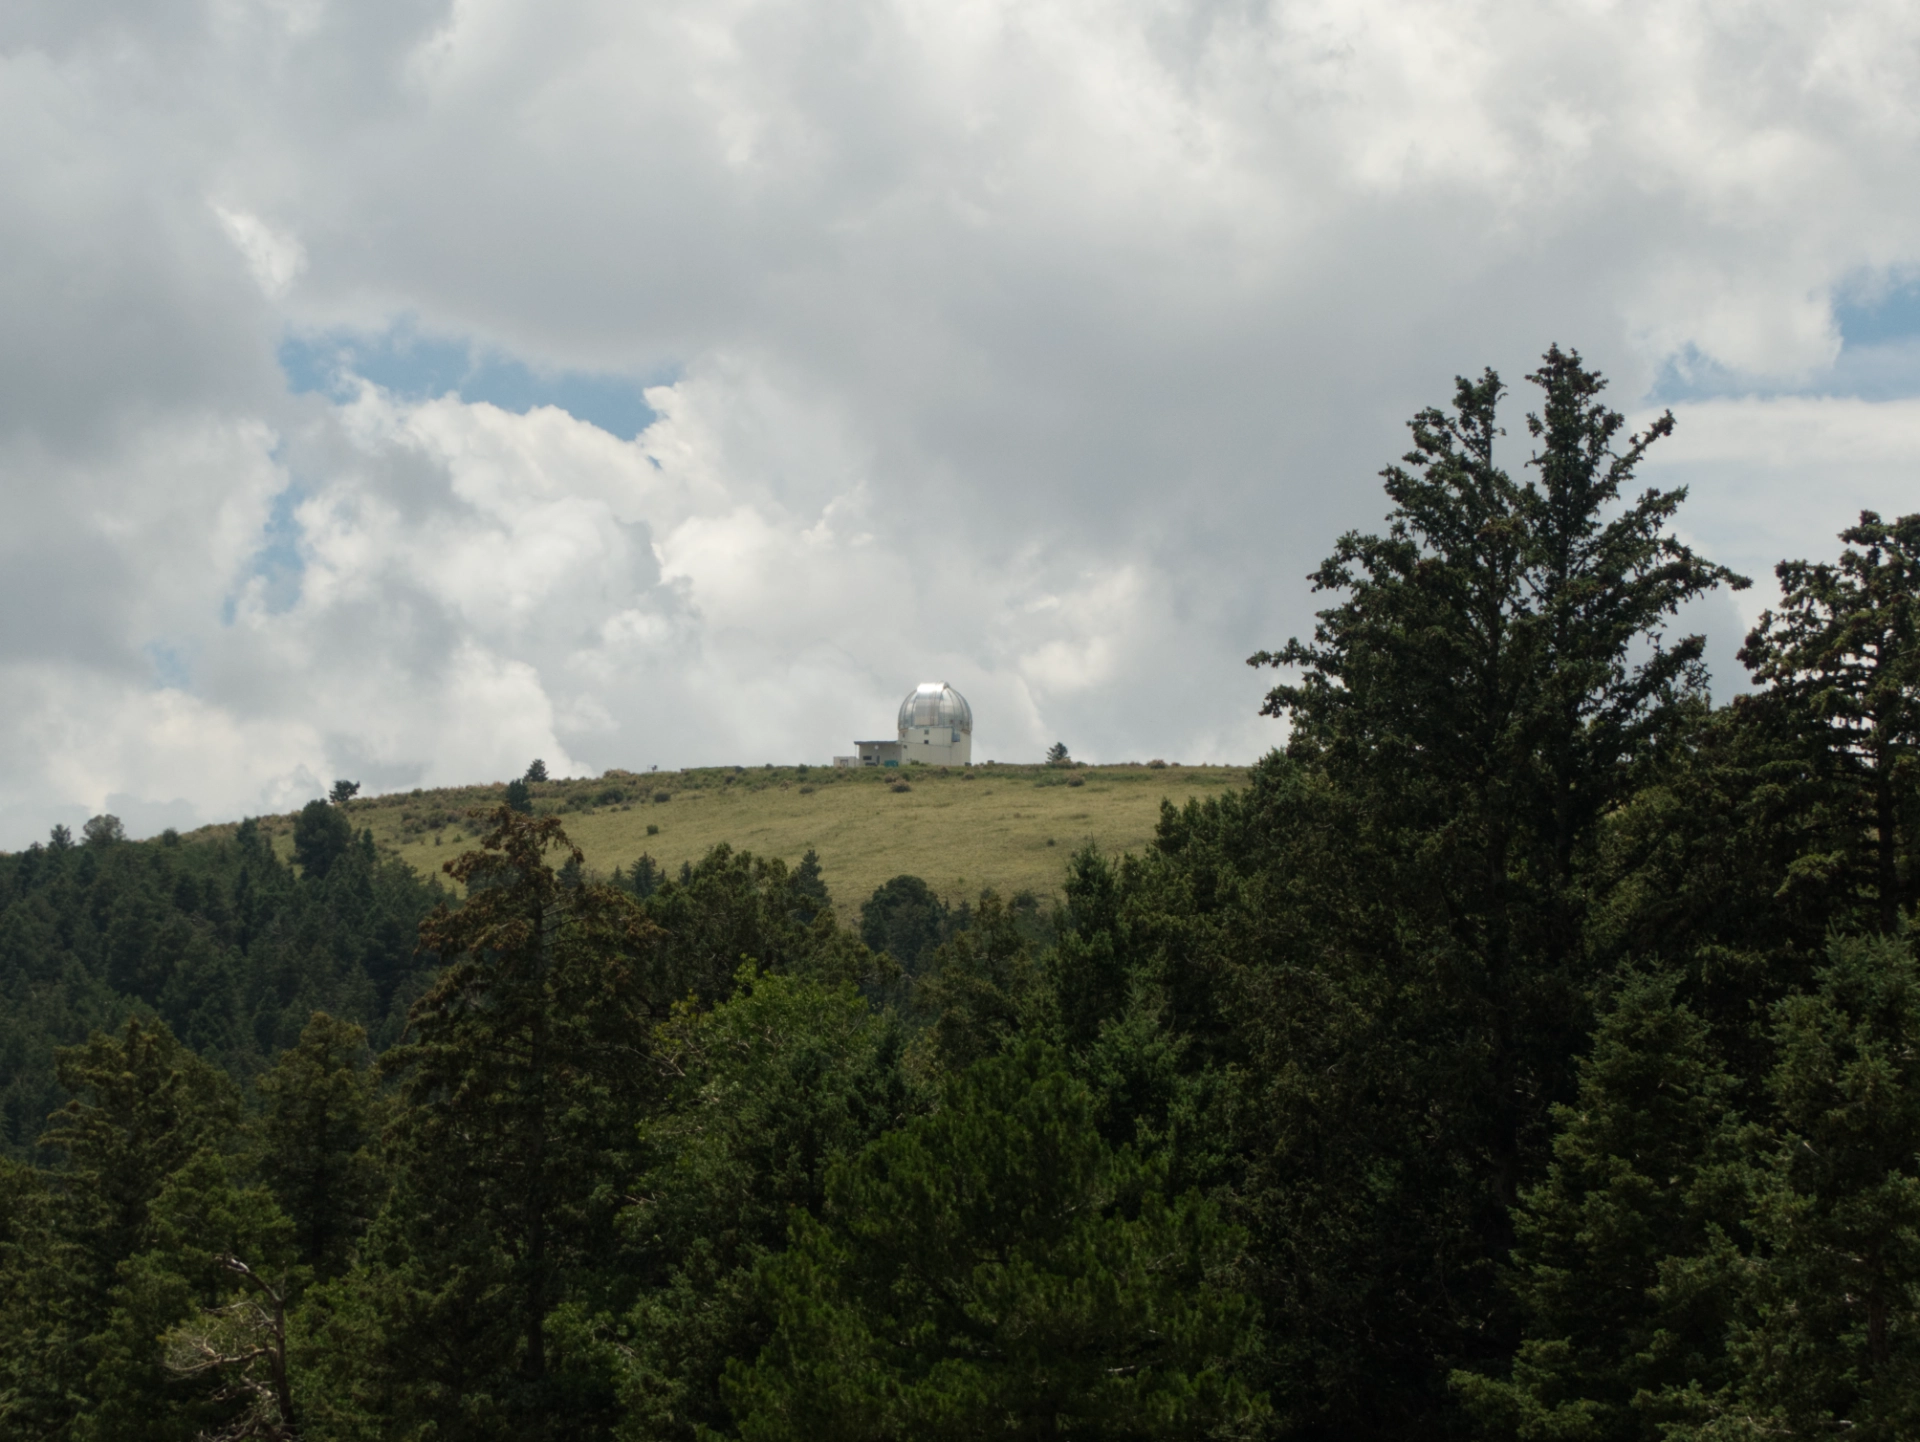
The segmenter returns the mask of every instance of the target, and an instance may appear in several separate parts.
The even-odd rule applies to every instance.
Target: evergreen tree
[[[916,1105],[901,1065],[904,1035],[892,1019],[874,1016],[850,982],[832,985],[745,969],[733,996],[705,1014],[683,1005],[662,1033],[658,1065],[674,1080],[666,1106],[640,1125],[642,1174],[630,1191],[640,1201],[621,1219],[644,1290],[630,1314],[618,1369],[633,1436],[691,1439],[701,1426],[724,1430],[732,1421],[719,1387],[728,1358],[753,1358],[772,1333],[773,1319],[756,1277],[759,1266],[782,1249],[791,1217],[819,1214],[828,1170],[895,1125]]]
[[[1252,1314],[1225,1282],[1241,1240],[1212,1207],[1192,1194],[1168,1196],[1162,1175],[1128,1151],[1109,1149],[1094,1126],[1094,1100],[1042,1045],[1030,1044],[981,1064],[950,1084],[945,1106],[888,1134],[829,1175],[824,1219],[796,1215],[791,1249],[767,1262],[764,1282],[778,1323],[757,1361],[729,1363],[727,1392],[745,1442],[826,1437],[936,1439],[1197,1436],[1258,1414],[1233,1366],[1251,1341]]]
[[[364,1028],[315,1012],[297,1042],[257,1084],[267,1104],[262,1123],[262,1173],[293,1225],[299,1261],[320,1278],[339,1275],[351,1260],[354,1245],[376,1210],[383,1181],[375,1152],[376,1102]]]
[[[1570,1059],[1588,1026],[1595,974],[1585,952],[1586,888],[1602,817],[1629,797],[1701,702],[1701,637],[1665,638],[1664,623],[1688,600],[1736,576],[1695,556],[1669,532],[1683,491],[1624,494],[1642,457],[1673,425],[1667,416],[1636,436],[1599,399],[1604,381],[1555,347],[1532,376],[1544,401],[1530,421],[1536,477],[1519,482],[1497,464],[1499,377],[1459,381],[1453,411],[1427,410],[1413,420],[1414,450],[1383,474],[1393,509],[1386,536],[1346,535],[1313,580],[1344,599],[1320,614],[1314,640],[1251,658],[1299,673],[1270,692],[1265,710],[1292,720],[1289,754],[1303,775],[1269,772],[1274,786],[1243,817],[1262,828],[1241,841],[1222,834],[1227,932],[1208,927],[1234,998],[1220,1002],[1247,1055],[1248,1197],[1261,1255],[1274,1269],[1263,1287],[1299,1352],[1276,1364],[1302,1389],[1295,1405],[1333,1436],[1374,1428],[1418,1436],[1446,1428],[1445,1364],[1500,1356],[1511,1334],[1493,1278],[1510,1240],[1509,1210],[1526,1180],[1544,1170],[1551,1104],[1571,1096]],[[1263,818],[1284,794],[1291,812],[1277,830]]]
[[[900,874],[879,886],[860,909],[860,935],[872,951],[889,953],[909,976],[918,974],[925,960],[947,936],[950,920],[946,906],[920,877]]]
[[[771,972],[800,972],[825,980],[868,980],[875,972],[875,961],[864,946],[838,926],[832,909],[780,861],[760,858],[722,844],[657,888],[644,902],[645,913],[660,928],[660,942],[647,983],[658,1014],[690,995],[709,1005],[729,994],[741,963],[751,961]]]
[[[1783,596],[1781,610],[1765,612],[1740,653],[1758,680],[1771,684],[1776,704],[1799,721],[1814,746],[1821,769],[1858,797],[1855,825],[1864,842],[1852,841],[1847,852],[1870,851],[1868,871],[1881,932],[1894,933],[1901,913],[1920,898],[1920,870],[1914,856],[1920,820],[1920,513],[1889,522],[1866,510],[1841,536],[1846,548],[1837,565],[1786,560],[1776,568]]]
[[[791,889],[797,903],[796,919],[804,924],[810,923],[832,906],[829,890],[823,877],[818,855],[814,848],[809,847],[792,873]]]
[[[27,1436],[37,1429],[78,1438],[188,1438],[231,1419],[234,1409],[217,1378],[183,1390],[172,1381],[159,1340],[162,1333],[219,1301],[227,1280],[208,1265],[213,1254],[237,1248],[269,1253],[285,1225],[265,1193],[236,1184],[224,1156],[238,1139],[238,1097],[227,1079],[183,1047],[163,1025],[135,1018],[116,1037],[99,1034],[59,1055],[60,1081],[74,1096],[41,1140],[63,1163],[53,1179],[57,1199],[42,1272],[29,1283],[43,1309],[39,1328],[26,1338],[32,1361],[3,1414]]]
[[[1768,1083],[1780,1135],[1765,1164],[1753,1224],[1762,1245],[1749,1269],[1744,1324],[1735,1334],[1730,1357],[1739,1375],[1727,1388],[1697,1388],[1681,1399],[1692,1404],[1697,1421],[1675,1431],[1676,1442],[1765,1435],[1801,1439],[1844,1435],[1874,1442],[1914,1436],[1920,1424],[1920,971],[1904,938],[1849,938],[1836,941],[1814,991],[1787,998],[1776,1007],[1778,1063]]]
[[[935,951],[926,975],[914,986],[913,1008],[928,1019],[926,1049],[938,1069],[956,1073],[999,1050],[1037,1016],[1047,999],[1027,943],[1010,911],[994,892],[983,892],[970,924]]]
[[[1498,1436],[1619,1442],[1658,1442],[1675,1411],[1651,1399],[1724,1386],[1730,1377],[1723,1341],[1735,1314],[1751,1195],[1743,1126],[1734,1105],[1735,1081],[1713,1054],[1708,1026],[1674,997],[1674,976],[1629,975],[1581,1065],[1578,1103],[1557,1108],[1553,1163],[1543,1184],[1523,1195],[1512,1284],[1525,1314],[1526,1333],[1508,1379],[1456,1373],[1471,1410]]]
[[[611,1244],[618,1183],[632,1144],[631,1122],[651,1082],[645,1047],[653,1019],[644,978],[659,937],[628,895],[596,885],[565,887],[544,854],[578,857],[556,819],[529,820],[501,806],[478,849],[447,865],[469,893],[463,908],[436,912],[422,927],[422,944],[448,959],[433,987],[411,1008],[407,1040],[383,1057],[383,1068],[397,1079],[401,1106],[387,1135],[395,1188],[388,1211],[368,1239],[368,1287],[385,1329],[376,1363],[386,1382],[385,1406],[450,1438],[588,1436],[605,1425],[613,1399],[605,1376],[579,1375],[548,1352],[548,1322],[566,1295],[567,1280],[602,1263]]]
[[[147,1232],[150,1205],[169,1179],[201,1151],[217,1151],[236,1137],[239,1123],[238,1099],[230,1080],[182,1046],[163,1023],[130,1018],[117,1037],[96,1033],[82,1046],[61,1050],[57,1059],[59,1082],[74,1098],[55,1116],[40,1145],[62,1159],[61,1177],[67,1220],[88,1254],[80,1279],[88,1305],[95,1306],[111,1285],[116,1267],[140,1249]]]
[[[353,839],[351,827],[340,808],[316,799],[307,803],[296,818],[293,833],[295,858],[304,876],[315,881],[324,879],[334,864],[351,846]]]

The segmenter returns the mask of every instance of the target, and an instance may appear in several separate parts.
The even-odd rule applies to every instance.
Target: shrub
[[[911,791],[911,787],[908,782],[901,780],[893,783],[891,789],[893,792],[900,793]]]
[[[661,790],[653,793],[652,800],[656,803],[665,803],[671,801],[673,792]]]
[[[659,834],[660,828],[658,824],[651,823],[647,825],[646,831],[647,835],[652,836]]]

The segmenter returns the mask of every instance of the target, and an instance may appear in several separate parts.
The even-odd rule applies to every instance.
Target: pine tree
[[[300,1262],[322,1278],[339,1275],[350,1261],[356,1241],[376,1211],[383,1180],[374,1147],[378,1135],[374,1083],[363,1027],[315,1012],[298,1040],[257,1083],[267,1105],[262,1124],[262,1172],[293,1224]]]
[[[1675,998],[1676,979],[1669,975],[1629,975],[1581,1063],[1578,1102],[1557,1109],[1554,1160],[1545,1182],[1522,1196],[1512,1284],[1525,1314],[1525,1334],[1508,1379],[1458,1372],[1454,1379],[1471,1409],[1493,1433],[1529,1439],[1590,1439],[1594,1442],[1657,1442],[1675,1410],[1648,1403],[1661,1394],[1722,1388],[1730,1378],[1723,1340],[1734,1314],[1751,1188],[1733,1078],[1713,1054],[1708,1026]]]
[[[1034,1017],[1034,1009],[1047,999],[1026,941],[1010,911],[993,891],[983,892],[970,924],[934,952],[926,975],[915,985],[912,996],[914,1009],[929,1018],[924,1047],[940,1070],[958,1072],[1001,1049]]]
[[[1872,511],[1862,511],[1859,523],[1840,534],[1846,548],[1838,564],[1783,561],[1776,569],[1783,595],[1781,610],[1764,612],[1740,654],[1758,680],[1770,683],[1775,703],[1793,715],[1816,746],[1822,769],[1858,796],[1857,834],[1871,839],[1848,850],[1871,849],[1867,868],[1883,934],[1895,932],[1901,912],[1920,898],[1920,868],[1915,859],[1916,837],[1920,832],[1920,513],[1885,522]]]
[[[662,1032],[659,1066],[674,1079],[665,1106],[640,1126],[642,1172],[630,1191],[639,1201],[621,1220],[644,1291],[627,1320],[619,1370],[634,1435],[691,1439],[701,1427],[725,1429],[731,1420],[719,1387],[728,1358],[753,1358],[773,1330],[768,1301],[756,1278],[760,1264],[783,1249],[790,1219],[798,1212],[816,1216],[823,1205],[827,1172],[902,1119],[917,1104],[902,1066],[904,1035],[893,1019],[875,1015],[851,983],[828,984],[744,968],[733,996],[707,1013],[683,1005]]]
[[[1698,1422],[1673,1434],[1676,1442],[1712,1442],[1734,1435],[1807,1439],[1843,1435],[1873,1442],[1913,1437],[1920,1428],[1920,971],[1904,938],[1837,939],[1814,991],[1785,999],[1775,1008],[1778,1063],[1768,1083],[1779,1140],[1765,1162],[1753,1224],[1762,1244],[1749,1272],[1744,1325],[1734,1333],[1731,1355],[1739,1375],[1731,1386],[1690,1396]]]
[[[794,870],[790,882],[791,891],[796,901],[795,918],[803,924],[810,924],[831,908],[831,900],[816,850],[810,846]]]
[[[161,1024],[135,1019],[116,1038],[97,1033],[84,1045],[60,1053],[60,1080],[75,1096],[42,1139],[59,1156],[57,1230],[42,1293],[51,1327],[42,1333],[29,1386],[9,1405],[76,1439],[138,1436],[182,1441],[231,1423],[240,1407],[221,1375],[205,1374],[183,1388],[168,1367],[160,1336],[230,1299],[232,1278],[217,1258],[244,1251],[263,1263],[282,1264],[287,1224],[265,1191],[235,1178],[230,1159],[238,1141],[238,1101],[228,1080],[187,1050]]]
[[[448,959],[435,985],[411,1008],[407,1039],[381,1062],[398,1083],[400,1108],[387,1134],[395,1191],[387,1212],[368,1239],[368,1288],[386,1329],[380,1359],[391,1408],[456,1437],[586,1436],[604,1423],[613,1399],[606,1378],[580,1377],[548,1352],[548,1322],[565,1296],[565,1279],[606,1256],[635,1115],[652,1082],[645,1047],[654,1022],[646,971],[658,937],[629,895],[596,885],[564,886],[545,853],[578,858],[556,819],[530,820],[501,806],[481,844],[446,868],[469,892],[463,908],[436,912],[422,927],[422,945]]]
[[[346,853],[353,841],[352,829],[341,809],[324,801],[315,800],[307,803],[296,818],[294,828],[294,854],[304,876],[315,881],[324,879],[337,860]]]
[[[1044,1047],[1032,1043],[976,1067],[951,1084],[944,1107],[887,1135],[830,1174],[824,1219],[796,1216],[791,1249],[766,1263],[763,1279],[778,1325],[756,1361],[729,1363],[727,1391],[744,1442],[912,1437],[937,1442],[994,1436],[1135,1439],[1205,1435],[1219,1425],[1248,1422],[1259,1410],[1233,1369],[1251,1339],[1252,1311],[1223,1281],[1241,1241],[1213,1207],[1191,1194],[1170,1197],[1156,1168],[1104,1144],[1094,1124],[1094,1100]]]
[[[1702,700],[1701,637],[1667,638],[1665,625],[1690,598],[1741,579],[1693,554],[1670,530],[1684,491],[1626,493],[1641,459],[1673,426],[1666,416],[1636,436],[1600,399],[1604,381],[1556,346],[1532,376],[1544,403],[1530,419],[1535,477],[1518,481],[1498,464],[1500,378],[1460,379],[1451,411],[1424,410],[1411,422],[1414,450],[1382,474],[1393,506],[1386,535],[1345,535],[1313,580],[1342,599],[1320,614],[1314,637],[1249,659],[1297,671],[1268,695],[1265,711],[1291,720],[1291,776],[1276,768],[1260,805],[1224,818],[1262,828],[1215,859],[1229,882],[1217,895],[1232,927],[1209,923],[1198,936],[1235,991],[1215,1004],[1246,1050],[1249,1199],[1274,1312],[1287,1318],[1277,1367],[1302,1417],[1332,1436],[1370,1430],[1429,1436],[1449,1428],[1445,1371],[1505,1353],[1512,1333],[1494,1271],[1511,1241],[1508,1210],[1545,1165],[1551,1105],[1572,1096],[1571,1059],[1589,1027],[1596,976],[1584,947],[1585,888],[1602,818],[1629,796]],[[1290,792],[1285,831],[1270,830],[1261,810]]]
[[[860,935],[871,951],[889,953],[908,975],[915,975],[947,935],[950,923],[949,910],[939,897],[920,877],[902,874],[882,883],[860,908]]]

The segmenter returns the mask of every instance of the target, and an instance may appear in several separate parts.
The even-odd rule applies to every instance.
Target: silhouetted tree
[[[293,833],[295,859],[306,877],[317,880],[323,878],[353,842],[351,826],[340,810],[321,800],[314,800],[306,804],[296,818]]]
[[[1871,837],[1872,873],[1882,933],[1896,931],[1901,910],[1920,896],[1920,868],[1914,865],[1920,773],[1920,513],[1887,522],[1865,510],[1856,524],[1840,534],[1846,548],[1838,564],[1785,561],[1775,568],[1784,598],[1779,610],[1765,612],[1740,653],[1757,680],[1771,683],[1774,695],[1814,737],[1823,768],[1859,793],[1858,836]]]

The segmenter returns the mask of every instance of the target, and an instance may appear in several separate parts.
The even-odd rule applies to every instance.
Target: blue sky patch
[[[1791,384],[1759,379],[1721,366],[1691,348],[1666,360],[1647,399],[1650,404],[1671,404],[1734,396],[1820,395],[1886,400],[1920,395],[1920,278],[1893,285],[1850,284],[1837,290],[1832,309],[1843,343],[1833,365],[1804,383]]]
[[[294,394],[317,392],[341,399],[352,393],[351,378],[361,377],[406,400],[422,400],[454,393],[466,402],[485,402],[519,414],[550,404],[621,439],[632,440],[656,418],[641,394],[644,386],[655,382],[613,373],[535,368],[505,353],[480,348],[469,340],[421,333],[412,323],[403,320],[378,333],[342,331],[288,335],[280,347],[279,360]]]
[[[1920,279],[1910,279],[1903,283],[1881,291],[1869,299],[1857,292],[1853,295],[1836,298],[1834,312],[1846,348],[1882,346],[1920,340]]]
[[[297,483],[290,483],[275,496],[245,579],[260,578],[264,581],[264,603],[268,614],[281,614],[292,608],[300,595],[305,563],[300,551],[301,529],[294,510],[306,494]],[[230,594],[222,605],[222,622],[231,626],[235,616],[238,597]]]

